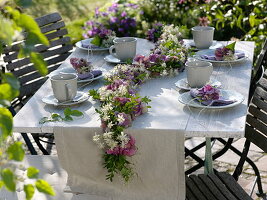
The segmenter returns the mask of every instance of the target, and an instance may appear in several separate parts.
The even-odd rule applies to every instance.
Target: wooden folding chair
[[[62,18],[59,13],[53,13],[35,19],[38,24],[40,28],[42,33],[47,37],[50,43],[50,46],[40,45],[36,45],[35,50],[41,54],[44,58],[47,63],[48,71],[50,72],[58,68],[63,61],[69,56],[73,47],[70,43],[70,38],[66,37],[67,31],[65,24],[62,20]],[[17,58],[19,51],[19,45],[24,41],[17,41],[10,47],[5,47],[3,52],[4,54],[3,58],[6,64],[4,69],[8,72],[12,72],[18,79],[21,85],[19,97],[12,101],[12,106],[10,109],[15,115],[14,111],[18,111],[27,101],[42,85],[47,79],[47,77],[42,77],[39,73],[35,68],[33,64],[31,64],[29,58],[25,58],[19,59]],[[45,149],[40,142],[40,134],[32,134],[35,141],[40,149],[44,154],[49,154]],[[21,133],[28,147],[32,154],[37,154],[31,143],[26,133]],[[47,135],[50,137],[53,139],[53,135]]]

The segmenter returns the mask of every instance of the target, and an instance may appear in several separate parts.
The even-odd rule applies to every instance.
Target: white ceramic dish
[[[215,40],[214,40],[212,44],[209,48],[210,49],[215,49],[219,48],[223,46],[222,43],[218,42]],[[195,46],[195,45],[194,41],[188,41],[190,42],[186,43],[187,44],[193,48],[194,46],[196,50],[201,50],[203,49],[199,49],[195,47]]]
[[[89,39],[82,40],[77,42],[75,45],[77,47],[84,50],[88,50],[88,48],[83,47],[82,44],[90,45],[92,40],[93,40],[93,38],[89,38]],[[91,46],[93,47],[89,50],[96,51],[104,51],[109,50],[109,48],[105,48],[101,47]]]
[[[104,60],[107,62],[115,64],[120,64],[127,63],[122,61],[121,61],[117,58],[111,55],[108,55],[104,57]]]
[[[58,69],[50,73],[49,76],[50,77],[54,75],[61,74],[59,73],[64,74],[77,74],[75,70],[71,67],[63,67],[65,68]],[[100,79],[103,77],[103,74],[94,78],[80,79],[77,80],[78,83],[83,83],[92,81]]]
[[[201,58],[201,55],[208,55],[213,54],[215,53],[215,49],[205,49],[207,50],[203,50],[196,52],[196,53],[194,57],[195,58],[199,60],[206,61],[213,63],[218,63],[225,64],[230,63],[232,64],[241,62],[247,59],[247,56],[246,56],[242,58],[236,59],[238,60],[226,61],[222,61],[212,60]]]
[[[194,89],[190,87],[188,83],[187,78],[183,78],[185,79],[181,79],[175,83],[176,87],[180,88],[179,89],[187,90]],[[210,79],[210,82],[206,84],[209,84],[215,87],[220,88],[221,86],[221,82],[217,81],[219,80],[214,79]]]
[[[179,96],[178,99],[181,103],[185,104],[185,105],[197,108],[215,109],[223,109],[232,107],[236,106],[240,104],[244,101],[244,96],[241,94],[237,92],[230,90],[221,90],[221,92],[222,96],[226,99],[233,100],[235,100],[235,102],[231,104],[222,106],[206,106],[202,104],[198,101],[193,99],[189,92],[184,93]]]
[[[75,96],[73,100],[60,103],[58,101],[54,96],[53,94],[45,97],[43,98],[42,99],[43,102],[49,105],[60,106],[70,106],[74,105],[79,104],[87,100],[88,100],[89,97],[87,93],[79,91],[78,91],[76,96]]]

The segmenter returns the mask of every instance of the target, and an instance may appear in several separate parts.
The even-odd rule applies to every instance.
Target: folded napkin
[[[199,56],[203,59],[212,60],[217,60],[215,55],[214,52],[212,52]],[[245,53],[242,51],[240,51],[236,50],[235,53],[235,55],[237,58],[238,59],[245,57]]]
[[[192,89],[190,90],[190,94],[194,99],[198,100],[201,104],[208,106],[223,106],[231,104],[237,101],[233,100],[227,99],[221,96],[220,95],[218,99],[210,100],[203,100],[205,101],[201,100],[201,99],[199,95],[200,93],[199,89]]]
[[[78,74],[78,78],[81,79],[90,79],[95,78],[101,75],[102,75],[102,71],[100,70],[93,70],[93,71],[83,74]]]

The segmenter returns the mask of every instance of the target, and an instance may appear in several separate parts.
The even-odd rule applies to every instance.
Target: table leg
[[[204,174],[214,173],[213,172],[213,163],[211,149],[211,138],[209,137],[207,137],[206,140],[205,158],[204,165]]]

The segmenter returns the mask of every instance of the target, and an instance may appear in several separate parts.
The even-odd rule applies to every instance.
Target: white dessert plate
[[[187,79],[188,78],[183,78],[185,79],[181,79],[175,83],[176,87],[180,88],[178,89],[188,90],[193,89],[193,88],[189,86]],[[210,79],[210,81],[206,84],[209,84],[213,86],[214,87],[220,88],[222,84],[218,80],[214,79]]]
[[[206,59],[200,57],[203,55],[210,55],[215,54],[215,49],[205,49],[207,50],[203,50],[196,52],[194,58],[199,59],[197,60],[207,61],[213,63],[219,63],[223,64],[232,63],[238,63],[243,61],[247,59],[247,56],[245,56],[236,60],[226,61],[221,61]]]
[[[115,57],[111,55],[108,55],[104,57],[104,60],[107,62],[115,64],[122,64],[127,62],[124,62]]]
[[[61,68],[56,70],[52,72],[48,75],[50,77],[54,75],[61,74],[77,74],[75,70],[76,69],[74,69],[71,67],[63,67],[65,68]],[[77,82],[79,83],[83,83],[92,81],[100,79],[103,77],[103,74],[98,76],[97,77],[84,79],[78,79]]]
[[[208,49],[214,49],[219,48],[223,46],[223,44],[215,40],[214,40],[212,44]],[[203,50],[201,49],[196,48],[194,41],[190,41],[187,43],[185,43],[192,47],[195,47],[196,50]]]
[[[241,94],[235,91],[229,90],[221,90],[221,95],[226,99],[230,100],[234,100],[235,102],[231,104],[220,106],[206,106],[202,104],[198,101],[197,100],[193,100],[193,98],[190,94],[190,92],[186,92],[182,94],[178,97],[178,100],[185,105],[197,108],[217,109],[223,109],[232,107],[236,106],[240,104],[244,101],[244,96]]]
[[[94,38],[91,38],[83,40],[77,42],[75,45],[77,47],[84,50],[88,50],[88,48],[83,47],[83,43],[84,45],[92,45],[90,50],[90,47],[89,50],[96,51],[104,51],[109,50],[109,46],[108,48],[100,47],[98,47],[92,44],[91,43],[91,42],[93,39]]]
[[[84,92],[78,91],[76,96],[75,96],[73,100],[67,101],[60,103],[58,101],[54,96],[53,94],[45,97],[43,98],[42,99],[43,102],[49,105],[60,106],[70,106],[74,105],[79,104],[87,100],[88,100],[89,97],[88,94]]]

